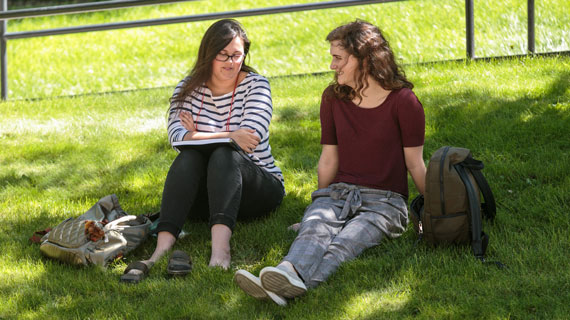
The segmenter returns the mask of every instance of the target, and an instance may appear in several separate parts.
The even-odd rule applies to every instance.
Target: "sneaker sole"
[[[284,271],[274,267],[267,267],[262,270],[260,274],[260,278],[262,285],[266,290],[271,291],[277,294],[287,298],[293,298],[305,294],[307,290],[305,285],[299,280],[295,279],[290,276]]]
[[[248,272],[243,270],[238,270],[235,274],[234,278],[239,287],[247,294],[257,299],[264,300],[271,300],[277,304],[281,306],[287,305],[286,300],[271,292],[269,292],[263,288],[259,279]]]

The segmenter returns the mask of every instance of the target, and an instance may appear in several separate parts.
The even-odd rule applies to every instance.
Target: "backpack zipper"
[[[450,148],[451,147],[447,146],[444,149],[442,156],[440,160],[440,170],[439,174],[440,186],[440,199],[442,215],[446,215],[445,211],[444,192],[444,172],[443,170],[446,156]]]

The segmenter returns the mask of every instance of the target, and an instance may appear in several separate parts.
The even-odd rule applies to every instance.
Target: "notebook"
[[[172,146],[176,148],[209,148],[216,147],[222,145],[227,145],[237,150],[242,150],[239,146],[233,139],[229,138],[216,138],[212,139],[188,140],[180,141],[172,143]]]

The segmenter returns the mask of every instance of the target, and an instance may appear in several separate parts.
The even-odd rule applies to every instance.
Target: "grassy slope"
[[[201,37],[211,21],[202,22],[15,40],[8,42],[9,80],[9,97],[14,98],[29,98],[166,86],[172,86],[190,69]],[[328,66],[328,48],[325,39],[328,32],[338,25],[358,18],[367,20],[382,27],[396,52],[404,62],[421,62],[465,57],[465,10],[463,1],[424,0],[411,1],[243,18],[238,19],[245,25],[253,44],[249,61],[263,74],[272,76],[326,71]],[[492,56],[524,53],[526,49],[526,0],[481,0],[475,4],[476,56]],[[232,1],[212,0],[85,14],[9,21],[8,31],[12,32],[176,16],[254,8],[260,6],[257,1]],[[566,50],[570,49],[570,15],[570,2],[562,0],[536,2],[536,52]],[[312,1],[283,1],[274,0],[263,3],[267,7]]]
[[[148,256],[154,247],[153,238],[127,259],[103,271],[94,268],[76,269],[42,259],[37,248],[26,243],[31,233],[83,212],[102,196],[115,192],[128,212],[137,214],[158,210],[165,174],[175,154],[167,145],[164,131],[166,102],[175,83],[190,66],[200,36],[210,22],[10,41],[9,52],[11,97],[33,97],[162,86],[169,88],[127,93],[1,103],[0,130],[0,297],[0,317],[40,318],[229,318],[397,318],[565,318],[569,311],[568,241],[570,192],[569,165],[569,58],[558,58],[407,66],[407,71],[427,112],[426,158],[441,145],[449,144],[467,147],[487,165],[485,171],[500,205],[496,224],[484,227],[492,235],[490,255],[510,265],[506,272],[479,265],[471,259],[467,248],[434,250],[413,247],[414,237],[410,230],[400,239],[369,250],[360,258],[342,267],[328,282],[284,310],[246,297],[232,282],[233,273],[208,269],[209,233],[205,223],[186,226],[190,233],[178,246],[192,254],[196,268],[186,280],[168,280],[163,272],[167,261],[159,263],[148,280],[137,286],[121,286],[117,280],[128,261]],[[463,1],[442,2],[429,0],[242,19],[254,43],[250,63],[269,76],[324,71],[328,65],[326,33],[337,24],[360,17],[379,24],[386,30],[392,45],[405,63],[463,57]],[[271,128],[274,153],[286,175],[288,195],[280,209],[267,220],[239,225],[232,241],[233,266],[257,272],[265,265],[275,264],[284,255],[295,235],[284,228],[299,219],[316,184],[315,166],[319,153],[318,105],[321,91],[330,80],[330,75],[271,79],[276,110]],[[517,42],[525,37],[525,0],[504,0],[499,2],[481,1],[476,3],[476,55],[499,55],[525,52]],[[254,1],[202,1],[197,4],[174,5],[10,23],[9,31],[17,31],[257,7]],[[568,50],[568,1],[537,2],[537,51]],[[270,1],[266,6],[286,3]]]
[[[475,156],[486,163],[485,173],[499,203],[496,223],[483,226],[491,236],[490,259],[499,259],[510,267],[506,271],[482,265],[472,259],[468,248],[444,248],[437,250],[415,246],[411,229],[400,239],[369,250],[359,259],[346,264],[326,283],[284,309],[255,300],[243,294],[232,281],[233,273],[206,268],[209,255],[209,234],[206,224],[186,225],[190,234],[176,245],[190,253],[196,266],[188,279],[168,279],[164,272],[166,261],[162,260],[152,271],[150,278],[136,286],[124,286],[117,281],[127,262],[149,255],[155,246],[152,238],[128,258],[104,271],[94,268],[73,268],[42,259],[37,247],[26,243],[32,232],[84,211],[105,194],[116,193],[127,212],[137,214],[158,210],[163,179],[175,154],[167,145],[164,129],[165,105],[171,90],[163,89],[110,95],[4,103],[1,126],[0,211],[0,294],[5,297],[0,306],[0,317],[36,318],[42,316],[57,318],[167,318],[314,319],[441,318],[564,318],[568,313],[568,248],[570,172],[570,122],[569,57],[409,66],[408,73],[425,108],[427,121],[426,158],[443,144],[471,147]],[[330,79],[330,74],[310,77],[276,78],[271,80],[276,111],[272,127],[272,146],[286,177],[288,195],[280,209],[265,220],[239,225],[232,240],[233,268],[245,268],[254,272],[279,261],[296,235],[284,228],[299,219],[316,184],[315,166],[319,153],[318,105],[320,93]]]

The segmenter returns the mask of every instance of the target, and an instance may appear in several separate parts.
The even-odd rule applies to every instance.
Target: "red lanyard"
[[[229,129],[231,114],[233,107],[234,99],[238,81],[239,77],[239,73],[238,75],[235,82],[234,87],[232,94],[232,98],[231,100],[229,113],[226,125],[226,130],[227,132],[231,131]],[[202,91],[202,96],[200,109],[199,110],[194,121],[196,131],[200,131],[198,129],[198,123],[197,121],[203,108],[203,103],[205,95]]]

